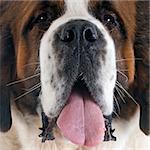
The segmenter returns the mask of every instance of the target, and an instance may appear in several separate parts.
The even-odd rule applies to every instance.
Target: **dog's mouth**
[[[69,97],[67,103],[63,109],[62,110],[58,118],[57,119],[57,125],[59,128],[64,137],[75,144],[83,146],[83,145],[86,146],[90,147],[95,146],[100,143],[104,140],[105,141],[113,140],[113,135],[112,137],[111,130],[112,132],[110,121],[109,119],[106,121],[99,106],[96,104],[94,99],[85,81],[82,77],[79,77],[76,81],[73,86]],[[48,125],[48,130],[51,128],[51,127],[52,126]],[[46,134],[48,133],[47,129],[43,131],[45,132],[46,130]],[[44,132],[42,136],[44,137]],[[52,139],[47,137],[46,137],[48,139]],[[50,124],[50,123],[47,122],[47,124]]]
[[[64,136],[65,137],[74,143],[80,145],[90,146],[94,146],[103,141],[104,137],[105,129],[105,125],[103,115],[101,110],[99,106],[95,103],[93,98],[84,80],[83,80],[81,76],[75,83],[70,94],[67,105],[64,107],[59,116],[57,122],[57,124]]]

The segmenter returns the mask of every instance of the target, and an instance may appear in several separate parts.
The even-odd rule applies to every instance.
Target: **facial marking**
[[[84,79],[87,83],[94,98],[96,103],[100,106],[102,110],[104,115],[111,115],[113,108],[113,92],[115,84],[116,79],[115,48],[114,43],[108,32],[100,21],[88,13],[88,1],[82,0],[79,3],[78,1],[66,0],[65,2],[66,6],[66,10],[63,16],[60,17],[53,21],[49,28],[42,38],[40,48],[40,60],[42,91],[41,102],[44,110],[47,116],[54,117],[58,116],[61,110],[66,103],[67,102],[67,98],[78,75],[82,74]],[[95,45],[86,48],[87,53],[81,53],[81,62],[76,64],[80,66],[76,70],[72,69],[71,72],[69,68],[65,69],[63,68],[69,67],[73,68],[76,62],[71,60],[74,58],[68,57],[72,50],[72,55],[75,55],[77,48],[74,44],[70,50],[64,43],[61,45],[61,41],[56,41],[56,36],[61,26],[66,26],[67,23],[74,20],[82,20],[90,23],[96,26],[97,30],[102,36],[101,41]],[[90,70],[93,76],[88,73],[85,69]],[[94,65],[94,69],[97,65],[97,68],[92,70],[91,65]],[[82,62],[82,59],[85,60],[85,56],[87,60]],[[105,44],[101,48],[101,43]],[[80,49],[85,49],[85,45]],[[70,74],[73,78],[68,78]],[[111,81],[110,79],[113,75],[114,77]],[[67,63],[70,62],[71,64]]]

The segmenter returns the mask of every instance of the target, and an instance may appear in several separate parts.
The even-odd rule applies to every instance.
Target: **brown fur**
[[[45,31],[38,28],[34,28],[31,32],[27,32],[30,28],[26,28],[35,10],[38,10],[42,7],[35,1],[25,1],[23,2],[19,1],[15,1],[9,2],[1,1],[0,4],[0,25],[2,37],[1,40],[6,43],[0,51],[1,72],[0,85],[3,94],[1,97],[6,97],[11,93],[11,100],[14,105],[16,105],[15,109],[19,110],[23,115],[28,114],[32,115],[33,117],[37,116],[36,110],[37,106],[36,94],[40,91],[38,90],[23,97],[18,101],[14,101],[14,99],[24,93],[26,88],[27,90],[40,81],[39,77],[14,85],[8,88],[6,84],[13,81],[26,78],[27,77],[33,75],[37,67],[37,64],[29,65],[33,63],[38,62],[38,52],[40,40]],[[118,79],[124,86],[128,91],[141,106],[141,117],[142,115],[140,126],[143,131],[147,134],[150,134],[149,113],[149,108],[150,104],[149,97],[149,44],[148,33],[149,29],[148,22],[148,11],[147,2],[145,2],[138,4],[134,1],[112,1],[112,7],[120,17],[123,25],[125,26],[126,36],[124,37],[116,30],[112,33],[110,33],[115,40],[115,42],[117,49],[116,51],[117,59],[129,59],[117,65],[118,69],[123,70],[127,69],[129,71],[121,71],[129,77],[128,83],[125,83],[125,79],[118,73]],[[127,103],[123,103],[121,99],[118,98],[121,110],[119,117],[125,120],[130,120],[135,113],[137,108],[137,106],[129,96],[125,96],[126,102]],[[93,8],[97,9],[98,1],[89,1],[89,10]],[[59,2],[53,2],[53,4],[57,3],[62,15],[65,8],[65,6],[63,10],[64,0]],[[11,41],[13,43],[11,49],[12,49],[11,53],[6,53],[5,49],[10,51],[9,47],[7,47],[7,41]],[[2,30],[6,30],[9,35],[8,37],[2,34]],[[133,58],[142,58],[142,61],[137,61]],[[2,101],[7,103],[7,99],[4,101],[3,98]],[[146,20],[144,18],[146,14]],[[5,54],[6,58],[3,58]],[[116,107],[117,112],[119,112]],[[6,38],[7,40],[3,39]]]

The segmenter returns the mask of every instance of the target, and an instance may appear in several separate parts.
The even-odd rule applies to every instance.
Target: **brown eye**
[[[109,14],[107,14],[103,16],[103,18],[104,22],[108,24],[115,25],[116,23],[115,17]]]
[[[117,18],[115,14],[114,13],[110,14],[112,13],[104,13],[106,14],[102,14],[101,19],[101,20],[106,27],[107,25],[107,28],[111,30],[113,28],[116,26],[117,26]]]
[[[35,16],[34,17],[30,25],[31,26],[31,30],[34,26],[36,26],[41,29],[44,30],[48,29],[48,28],[52,21],[53,20],[52,15],[52,14],[47,11],[43,11],[45,12],[42,12]]]
[[[39,14],[35,19],[34,23],[43,23],[48,21],[49,19],[50,21],[50,18],[47,12],[42,12],[44,13]]]

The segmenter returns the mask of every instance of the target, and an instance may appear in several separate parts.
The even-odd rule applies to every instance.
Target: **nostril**
[[[61,41],[66,42],[70,42],[74,40],[75,35],[73,31],[74,30],[67,30],[63,32],[60,37]]]
[[[97,40],[97,35],[96,31],[92,28],[88,27],[90,28],[86,28],[83,33],[83,35],[85,39],[86,40],[90,42],[93,42]]]

